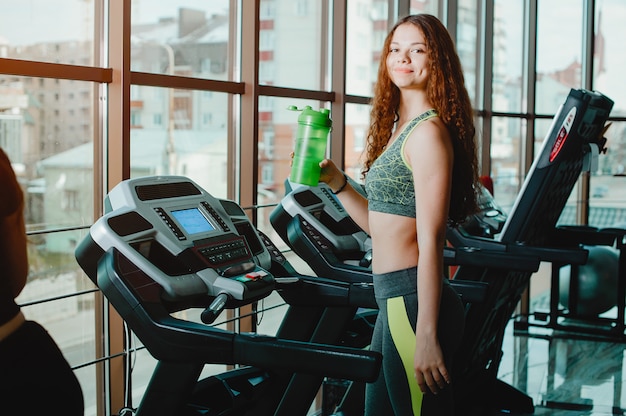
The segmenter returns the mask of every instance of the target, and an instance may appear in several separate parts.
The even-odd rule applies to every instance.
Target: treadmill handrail
[[[353,348],[310,343],[280,339],[275,337],[250,334],[238,334],[213,327],[172,317],[162,304],[156,303],[145,305],[123,281],[116,258],[123,255],[118,250],[112,248],[104,253],[98,264],[98,283],[107,298],[155,358],[170,361],[250,365],[265,368],[270,368],[363,381],[372,381],[377,378],[381,360],[380,353]],[[142,273],[139,268],[133,273]]]
[[[477,236],[467,235],[458,230],[448,230],[447,239],[457,248],[467,247],[495,252],[502,252],[512,256],[512,260],[519,256],[525,256],[536,257],[541,261],[571,264],[583,264],[587,262],[588,251],[580,247],[552,247],[536,246],[514,243],[506,243],[494,239]],[[517,270],[514,265],[509,264],[508,269]],[[484,264],[485,267],[490,267],[490,264]],[[523,269],[518,271],[524,271]]]

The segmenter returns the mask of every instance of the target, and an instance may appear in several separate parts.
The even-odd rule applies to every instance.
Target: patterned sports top
[[[404,156],[404,146],[407,138],[416,126],[425,120],[438,116],[434,109],[430,109],[410,121],[397,138],[373,163],[365,178],[365,187],[368,199],[368,210],[415,218],[416,214],[414,184],[412,171]]]

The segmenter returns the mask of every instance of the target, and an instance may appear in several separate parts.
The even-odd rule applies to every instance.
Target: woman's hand
[[[321,168],[320,181],[326,183],[332,190],[336,190],[343,186],[345,180],[344,173],[336,166],[332,160],[328,159],[324,159],[318,164]]]
[[[417,382],[422,392],[427,393],[437,394],[450,383],[450,377],[446,367],[441,349],[436,337],[422,336],[417,337],[416,349],[414,359],[414,369]]]

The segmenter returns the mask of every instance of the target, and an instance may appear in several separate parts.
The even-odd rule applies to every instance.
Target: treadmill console
[[[347,282],[371,282],[371,238],[351,218],[343,206],[325,183],[320,183],[314,187],[296,185],[292,186],[288,180],[286,184],[287,192],[280,203],[270,215],[270,221],[281,238],[320,275]],[[352,181],[352,186],[356,189],[360,189],[361,185]]]
[[[77,250],[77,259],[92,280],[98,284],[95,258],[99,258],[102,253],[114,248],[162,287],[164,301],[178,301],[195,296],[214,297],[217,301],[214,312],[202,318],[210,321],[229,303],[235,307],[269,295],[274,288],[274,278],[268,271],[271,265],[270,254],[242,209],[235,202],[215,198],[188,178],[177,176],[157,176],[126,180],[117,185],[107,196],[105,202],[107,213],[91,227],[90,234]]]
[[[311,225],[310,229],[319,230],[319,244],[322,249],[326,249],[324,242],[330,243],[336,252],[345,253],[366,251],[371,248],[370,238],[349,216],[344,207],[326,184],[321,183],[316,187],[298,187],[281,202],[283,206],[287,211],[301,215],[303,221]]]

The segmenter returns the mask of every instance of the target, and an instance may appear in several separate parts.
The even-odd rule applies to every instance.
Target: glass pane
[[[499,205],[504,211],[508,212],[513,205],[521,184],[520,154],[522,131],[522,120],[517,118],[493,117],[493,128],[492,140],[490,152],[491,156],[491,175],[494,186],[494,196]]]
[[[97,400],[102,397],[102,392],[97,389],[98,384],[96,381],[96,365],[91,365],[73,370],[79,381],[83,393],[84,407],[84,416],[97,416]],[[93,351],[94,347],[92,342],[89,346]],[[89,325],[94,326],[93,320]],[[86,326],[89,323],[85,323]]]
[[[626,68],[626,56],[623,52],[623,41],[626,37],[626,2],[619,0],[606,0],[601,2],[597,2],[594,71],[594,88],[604,93],[616,102],[612,111],[611,116],[626,116],[626,90],[624,86],[624,68]]]
[[[67,80],[21,77],[0,76],[0,97],[4,104],[0,106],[0,144],[11,160],[19,180],[23,185],[25,193],[25,220],[28,231],[92,224],[93,220],[93,116],[93,87],[91,83]],[[57,242],[53,234],[46,239],[45,247],[59,252],[66,253],[72,252],[76,239],[71,242],[64,236]]]
[[[141,402],[147,386],[155,368],[157,363],[157,361],[143,346],[134,333],[132,335],[132,345],[138,350],[132,354],[133,366],[133,370],[131,375],[132,383],[132,401],[137,405]]]
[[[58,63],[82,65],[93,65],[94,14],[94,6],[95,0],[30,0],[22,2],[4,2],[0,16],[0,57]]]
[[[280,327],[285,314],[289,306],[275,290],[267,297],[258,302],[258,309],[260,312],[257,316],[256,322],[257,326],[257,333],[271,336],[275,336],[277,331]]]
[[[227,122],[229,115],[228,94],[205,91],[169,89],[165,88],[133,86],[131,90],[131,177],[166,174],[188,176],[215,197],[225,198],[227,194],[227,155],[228,141]]]
[[[463,67],[466,87],[472,102],[472,106],[477,107],[477,93],[478,62],[480,54],[477,48],[477,36],[479,32],[477,17],[478,16],[477,3],[472,0],[463,0],[459,2],[457,35],[456,44],[458,54]]]
[[[363,182],[362,177],[362,158],[366,143],[367,137],[366,137],[369,126],[370,106],[358,104],[347,104],[345,108],[345,115],[346,119],[345,128],[345,157],[344,161],[345,167],[345,172],[353,179],[359,182]]]
[[[438,14],[438,1],[434,0],[421,0],[419,1],[411,1],[410,10],[410,14],[426,13],[431,14],[437,16],[441,18]]]
[[[229,0],[181,0],[164,2],[145,0],[137,0],[132,3],[131,18],[132,25],[131,54],[131,67],[133,71],[178,75],[208,79],[226,80],[230,72],[228,51],[230,42]]]
[[[536,96],[535,110],[536,114],[554,114],[569,92],[570,88],[580,88],[582,84],[581,72],[582,52],[582,17],[583,9],[582,0],[538,0],[537,67]]]
[[[329,32],[327,27],[328,17],[323,15],[327,2],[303,0],[262,0],[261,5],[261,28],[259,36],[259,84],[314,90],[320,90],[329,89],[326,81],[328,73],[328,47],[324,40],[328,38],[322,35]]]
[[[589,225],[602,228],[609,227],[626,228],[626,122],[613,122],[607,131],[607,154],[601,154],[598,159],[598,169],[592,173],[590,181],[590,196]]]
[[[534,143],[533,152],[534,157],[537,157],[541,150],[546,137],[550,132],[554,118],[543,118],[535,120],[535,139]],[[566,96],[562,96],[561,102],[564,102]],[[555,107],[553,111],[557,112],[558,108]]]
[[[38,322],[48,330],[72,366],[82,365],[94,359],[94,329],[93,294],[62,298],[76,292],[93,289],[94,285],[86,278],[76,263],[74,250],[85,234],[84,230],[45,232],[54,229],[87,226],[93,222],[93,187],[94,87],[92,83],[68,80],[11,76],[0,76],[0,145],[9,156],[24,191],[26,230],[28,234],[28,250],[29,274],[26,286],[17,299],[27,318]],[[85,50],[88,41],[69,41],[54,48],[41,44],[38,50],[46,60],[83,65],[90,62],[90,51]],[[96,400],[94,369],[90,366],[77,373],[84,392],[87,415]],[[31,18],[47,8],[47,2],[29,2],[28,5],[41,4],[38,12],[32,11]],[[46,16],[47,25],[63,21],[62,17],[56,20]],[[60,2],[57,6],[63,9],[68,2]],[[78,2],[69,2],[83,10]],[[35,55],[21,58],[40,59]],[[51,56],[54,51],[63,55]],[[68,48],[72,42],[76,48]],[[45,24],[40,31],[45,33]]]
[[[381,49],[388,31],[387,23],[388,15],[388,1],[373,1],[371,5],[360,1],[351,0],[347,2],[348,10],[347,14],[346,47],[346,90],[347,94],[362,96],[371,96],[373,92],[373,87],[376,81]]]
[[[523,0],[514,1],[508,0],[496,0],[494,8],[493,70],[492,101],[493,110],[499,112],[512,112],[517,113],[522,111],[522,84],[523,50],[523,38],[524,32],[522,14],[523,16]]]

